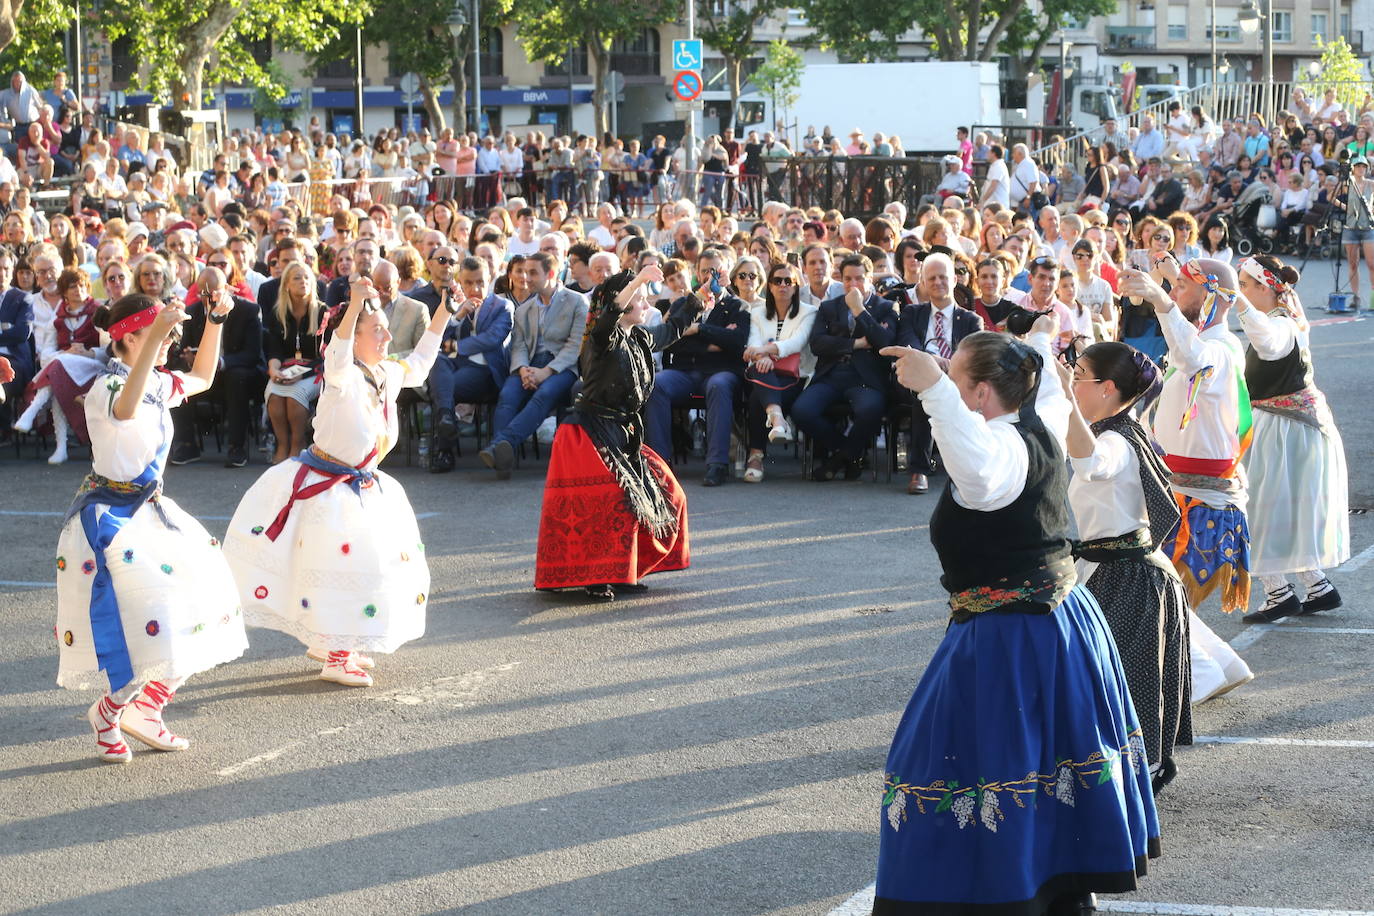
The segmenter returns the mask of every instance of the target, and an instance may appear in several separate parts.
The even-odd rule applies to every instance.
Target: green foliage
[[[785,109],[796,104],[804,65],[800,54],[784,40],[770,41],[764,63],[752,75],[752,80],[760,91],[774,99],[776,105]]]
[[[680,11],[678,0],[553,0],[546,4],[522,4],[513,10],[513,19],[517,24],[520,39],[530,59],[555,64],[562,62],[571,44],[586,43],[590,54],[608,55],[615,39],[633,39],[643,28],[661,25],[674,19]]]
[[[1342,36],[1326,42],[1320,35],[1314,37],[1314,42],[1321,52],[1316,73],[1304,69],[1304,77],[1299,84],[1318,104],[1329,87],[1335,89],[1338,102],[1349,111],[1358,111],[1368,90],[1363,62],[1355,55],[1346,40]]]
[[[179,0],[106,0],[101,19],[111,39],[126,36],[132,40],[135,54],[147,67],[147,78],[141,78],[141,87],[162,98],[174,96],[179,86],[191,91],[219,83],[281,87],[272,74],[252,57],[252,45],[270,37],[274,48],[314,53],[338,36],[340,28],[360,24],[371,12],[370,3],[347,0],[213,0],[191,5]],[[173,99],[173,103],[198,107],[204,99]]]
[[[869,62],[895,58],[897,51],[897,38],[911,29],[917,20],[917,0],[891,0],[887,3],[870,0],[804,0],[801,7],[823,48],[835,51],[843,61]]]
[[[68,68],[63,49],[62,33],[70,28],[74,12],[73,7],[58,0],[27,0],[16,18],[17,35],[14,40],[0,52],[0,70],[7,75],[17,69],[23,71],[30,83],[46,89],[57,72]],[[69,86],[75,88],[77,83],[75,74],[69,74]],[[87,29],[91,28],[94,12],[87,14]]]
[[[282,122],[286,119],[287,111],[281,104],[286,95],[285,85],[286,73],[276,60],[269,60],[263,69],[268,76],[268,81],[256,87],[253,96],[253,109],[258,118],[264,121]]]

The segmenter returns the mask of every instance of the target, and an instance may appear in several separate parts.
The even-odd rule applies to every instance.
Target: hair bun
[[[101,330],[108,331],[112,323],[111,318],[111,311],[109,307],[105,305],[99,305],[96,310],[93,317],[93,323],[97,329]]]
[[[1283,264],[1279,272],[1279,275],[1283,282],[1289,285],[1293,285],[1299,282],[1301,276],[1298,270],[1290,265]]]

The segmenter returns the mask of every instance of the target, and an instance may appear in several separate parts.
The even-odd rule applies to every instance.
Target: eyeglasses
[[[449,258],[445,256],[434,256],[429,259],[443,266],[449,266],[457,263],[456,259]]]
[[[745,279],[753,281],[757,281],[760,277],[757,273],[742,271],[734,275],[736,280]]]
[[[1159,240],[1168,241],[1172,241],[1172,236],[1166,234],[1160,233],[1152,236],[1152,239],[1157,241]]]
[[[769,282],[774,285],[789,287],[794,286],[794,281],[792,277],[788,276],[777,276],[770,278]]]

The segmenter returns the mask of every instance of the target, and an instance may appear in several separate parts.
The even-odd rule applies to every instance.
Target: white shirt
[[[382,360],[375,372],[382,376],[384,401],[379,405],[375,390],[365,375],[366,370],[354,363],[352,339],[335,335],[324,355],[324,382],[313,423],[315,443],[324,453],[357,467],[374,447],[378,450],[366,466],[373,469],[398,438],[396,399],[402,388],[418,386],[424,383],[436,359],[441,337],[427,329],[412,352],[404,358]]]
[[[952,328],[955,305],[952,301],[951,304],[941,309],[935,309],[932,303],[931,313],[925,333],[925,351],[933,355],[940,355],[940,350],[936,338],[935,328],[937,315],[943,316],[943,337],[952,355],[954,348],[952,338]]]
[[[604,250],[614,252],[616,243],[611,231],[598,223],[588,234],[589,239],[596,242]]]
[[[1039,180],[1039,170],[1032,159],[1028,157],[1015,166],[1008,191],[1011,205],[1016,207],[1028,195]]]
[[[1146,503],[1140,480],[1139,459],[1130,443],[1117,432],[1108,431],[1097,437],[1092,455],[1084,458],[1069,458],[1074,473],[1068,487],[1069,502],[1076,520],[1080,539],[1087,540],[1119,536],[1144,528],[1148,529],[1149,521]],[[1077,563],[1080,583],[1084,583],[1098,564],[1079,559]]]
[[[56,308],[47,303],[41,292],[29,293],[29,301],[33,311],[31,327],[40,368],[45,367],[57,354]],[[125,480],[130,478],[111,478]]]
[[[1094,276],[1089,283],[1084,284],[1080,278],[1078,282],[1078,289],[1077,302],[1087,307],[1094,316],[1100,316],[1103,306],[1113,298],[1111,286],[1106,280],[1099,276]]]
[[[1157,409],[1153,416],[1153,434],[1166,454],[1199,459],[1234,459],[1238,453],[1239,396],[1237,378],[1243,355],[1239,340],[1221,323],[1200,332],[1176,307],[1158,317],[1168,345],[1169,363],[1173,371],[1166,374]],[[1244,511],[1246,500],[1244,470],[1238,469],[1235,477],[1240,489],[1233,497],[1223,492],[1174,486],[1175,491],[1197,498],[1213,508],[1224,508],[1232,504]],[[1209,366],[1213,371],[1202,385],[1195,402],[1198,410],[1185,429],[1180,429],[1180,422],[1187,408],[1190,379],[1196,372]]]
[[[844,293],[844,287],[842,282],[837,280],[830,280],[822,296],[817,296],[812,293],[810,282],[804,280],[800,288],[800,299],[803,304],[818,307],[822,302],[839,296]]]
[[[503,146],[500,150],[499,155],[500,168],[503,173],[509,175],[522,173],[524,166],[524,157],[523,152],[518,146],[513,149],[508,149]]]
[[[984,200],[984,204],[996,202],[1005,208],[1010,208],[1009,185],[1009,173],[1005,161],[1001,159],[990,160],[985,179],[985,188],[990,187],[992,182],[996,181],[996,187],[991,189],[991,196]]]
[[[979,511],[995,511],[1011,504],[1024,491],[1030,456],[1020,433],[1012,427],[1018,420],[1016,412],[987,419],[967,408],[955,383],[946,376],[918,396],[930,419],[932,431],[953,486],[953,499],[962,506]],[[1046,367],[1038,389],[1035,410],[1046,427],[1064,450],[1070,408],[1054,370],[1049,335],[1034,332],[1026,340],[1040,355]]]
[[[137,405],[133,417],[128,420],[115,419],[113,409],[126,380],[111,372],[100,374],[93,382],[84,399],[84,407],[91,443],[93,472],[115,481],[131,481],[145,470],[172,433],[170,408],[178,406],[184,399],[174,394],[171,375],[154,371],[149,376],[146,391],[164,402],[161,406],[143,401]],[[186,376],[181,373],[173,373],[185,382]]]
[[[1309,332],[1299,330],[1296,320],[1285,315],[1268,315],[1251,306],[1238,314],[1240,322],[1248,340],[1260,358],[1267,361],[1273,361],[1288,355],[1296,346],[1308,349]]]
[[[510,239],[507,246],[507,261],[511,256],[520,255],[529,255],[539,251],[540,241],[538,235],[533,235],[528,243],[524,241],[517,234]]]

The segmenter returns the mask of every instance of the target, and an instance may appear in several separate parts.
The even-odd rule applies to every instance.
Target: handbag
[[[774,360],[773,365],[773,372],[781,376],[795,379],[800,377],[800,353],[795,353],[785,357],[781,357]]]

